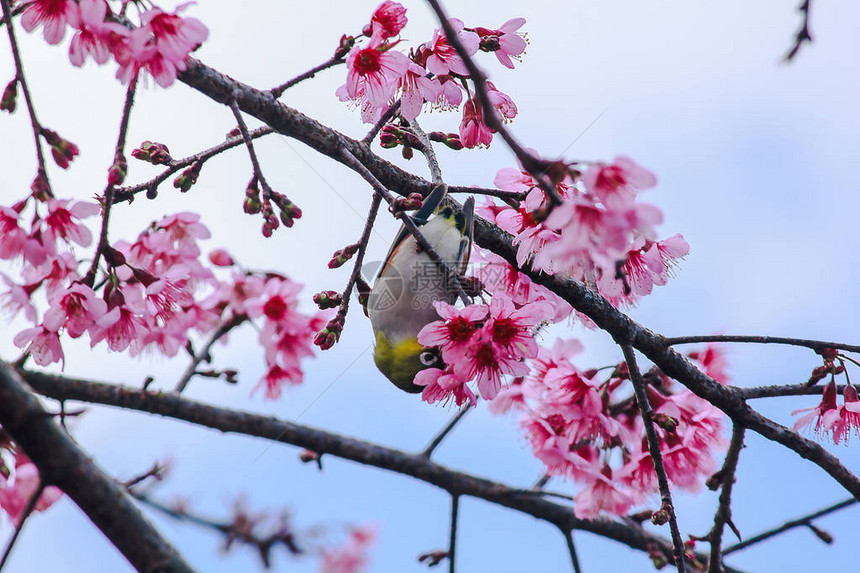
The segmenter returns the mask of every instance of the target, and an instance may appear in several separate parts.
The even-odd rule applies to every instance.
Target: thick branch
[[[638,550],[647,551],[649,545],[657,545],[667,557],[672,555],[672,545],[668,540],[650,533],[637,524],[627,521],[613,521],[608,519],[584,520],[576,518],[570,507],[551,502],[531,493],[521,493],[507,485],[447,468],[431,461],[420,454],[412,454],[271,417],[208,405],[172,394],[142,392],[138,389],[36,372],[24,372],[25,379],[38,392],[53,399],[84,401],[151,413],[227,432],[253,436],[284,443],[410,476],[443,489],[453,495],[466,495],[483,499],[521,512],[555,525],[564,531],[575,529],[587,531],[611,539]],[[699,557],[704,561],[707,557],[703,554]]]
[[[138,571],[150,573],[191,573],[192,569],[177,552],[144,517],[124,489],[106,474],[81,450],[44,409],[36,396],[30,392],[20,375],[9,365],[0,361],[0,423],[35,464],[44,483],[57,486],[74,501]]]
[[[694,365],[668,345],[665,338],[641,326],[582,283],[561,276],[544,274],[518,265],[511,235],[477,216],[475,226],[475,239],[478,245],[499,255],[538,284],[547,287],[589,318],[621,344],[629,344],[641,352],[664,372],[726,413],[733,421],[785,446],[818,465],[860,500],[860,480],[820,445],[763,416],[748,406],[739,392],[723,386],[697,369]],[[367,146],[336,131],[282,104],[267,94],[236,81],[193,59],[188,59],[186,71],[179,75],[180,80],[214,100],[226,104],[235,92],[241,111],[256,117],[280,133],[298,140],[339,162],[343,162],[345,148],[386,187],[404,195],[415,192],[425,196],[435,187],[432,183],[403,170],[372,153]],[[468,188],[450,188],[450,192],[468,192]]]

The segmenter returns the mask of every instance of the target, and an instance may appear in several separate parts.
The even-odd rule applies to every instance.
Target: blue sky
[[[630,312],[637,321],[664,334],[746,333],[857,341],[858,156],[860,87],[856,30],[860,7],[849,3],[813,3],[814,39],[790,66],[780,62],[800,22],[794,0],[755,4],[739,0],[695,2],[599,0],[519,3],[480,1],[448,3],[448,10],[471,25],[496,26],[513,16],[526,16],[530,43],[522,64],[510,72],[490,57],[482,60],[496,86],[512,96],[520,111],[511,128],[523,142],[547,155],[563,153],[567,159],[608,159],[624,153],[655,172],[661,183],[645,197],[665,211],[664,236],[682,232],[692,248],[677,277]],[[297,462],[298,450],[139,415],[97,408],[75,424],[75,437],[115,476],[126,479],[169,455],[176,469],[161,492],[188,497],[199,512],[225,516],[234,497],[245,492],[252,507],[289,507],[298,525],[374,523],[378,532],[371,571],[421,571],[416,555],[446,545],[449,500],[444,493],[410,479],[330,458],[323,473]],[[201,211],[214,236],[206,247],[227,246],[246,267],[279,269],[306,284],[307,299],[318,290],[343,288],[349,267],[331,271],[324,266],[333,251],[358,239],[371,194],[355,174],[291,140],[273,136],[257,144],[268,179],[300,204],[306,216],[294,227],[264,241],[257,221],[241,213],[241,198],[251,170],[241,148],[206,165],[194,190],[182,196],[165,185],[157,201],[142,201],[114,210],[112,236],[131,238],[153,218],[181,210]],[[407,450],[419,450],[452,414],[394,390],[372,366],[369,323],[360,313],[352,313],[340,344],[308,364],[305,383],[272,404],[249,394],[263,367],[253,330],[239,330],[216,356],[216,366],[240,369],[239,388],[199,379],[190,385],[189,397],[268,413]],[[232,3],[202,3],[188,11],[211,27],[210,41],[197,53],[203,61],[254,86],[271,87],[328,58],[341,33],[358,32],[377,3],[357,2],[331,6],[302,2],[271,2],[238,11]],[[83,152],[70,171],[52,176],[59,193],[86,199],[99,191],[112,149],[124,90],[109,67],[72,69],[63,48],[48,47],[36,36],[21,39],[42,122],[78,144]],[[735,523],[746,536],[848,496],[819,470],[774,444],[750,435],[741,458],[734,508]],[[461,503],[460,572],[569,571],[564,540],[552,526],[469,498]],[[92,573],[125,571],[131,568],[71,502],[31,519],[8,568],[13,572],[62,570]],[[182,85],[142,90],[132,119],[129,142],[153,139],[165,142],[176,156],[185,156],[220,141],[233,124],[231,113]],[[528,485],[541,474],[511,419],[494,417],[484,409],[471,415],[437,453],[440,463],[518,485]],[[837,538],[829,548],[802,529],[733,556],[729,564],[756,572],[830,570],[853,562],[857,509],[849,509],[818,522]],[[731,347],[729,356],[733,381],[739,385],[801,382],[817,362],[811,352],[786,348]],[[185,364],[148,357],[132,363],[71,344],[67,351],[67,373],[137,385],[148,375],[169,389]],[[333,95],[345,76],[339,67],[287,93],[282,101],[352,136],[362,136],[368,127]],[[156,523],[202,572],[253,570],[257,558],[243,550],[221,557],[216,536],[154,516]],[[0,197],[6,205],[24,194],[33,173],[16,166],[32,161],[27,123],[21,113],[1,118],[0,161],[5,175]],[[442,169],[449,183],[489,185],[498,169],[515,165],[511,155],[498,141],[488,151],[441,152]],[[584,570],[652,571],[645,556],[581,532],[576,538]],[[716,494],[678,495],[679,521],[683,532],[704,535],[712,523]],[[587,346],[576,364],[596,367],[620,360],[620,352],[606,335],[572,328]],[[435,23],[422,2],[405,2],[411,19],[404,35],[411,44],[429,39]],[[763,413],[790,425],[792,409],[816,405],[811,397],[754,403]],[[399,224],[381,216],[369,256],[383,257]],[[423,118],[423,128],[456,131],[458,115],[434,113]],[[317,563],[277,556],[275,571],[314,571]],[[857,438],[851,445],[831,448],[851,469],[860,471]],[[0,355],[12,358],[12,329],[0,334]],[[427,166],[380,153],[424,176]],[[13,75],[6,51],[0,49],[0,78]],[[129,179],[143,180],[154,171],[133,163]]]

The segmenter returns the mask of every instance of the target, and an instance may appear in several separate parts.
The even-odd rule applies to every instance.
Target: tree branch
[[[723,386],[697,369],[692,363],[668,345],[665,338],[641,326],[582,283],[559,275],[547,275],[517,264],[512,236],[480,217],[475,217],[475,240],[478,245],[497,254],[537,283],[549,289],[586,315],[620,344],[629,344],[641,352],[665,373],[723,411],[734,421],[772,441],[779,443],[819,466],[856,497],[860,499],[860,480],[822,446],[763,416],[746,404],[740,392]],[[186,62],[187,69],[178,76],[181,81],[217,102],[226,103],[236,93],[237,103],[244,112],[256,117],[283,135],[295,138],[319,152],[340,162],[345,162],[343,150],[347,150],[387,189],[396,189],[401,196],[416,193],[426,196],[434,187],[432,183],[403,170],[372,153],[367,146],[336,131],[275,100],[264,93],[230,78],[190,57]],[[451,192],[470,192],[466,188],[451,188]]]
[[[742,541],[727,548],[722,551],[724,556],[748,547],[780,534],[791,529],[798,527],[808,527],[813,520],[826,515],[856,504],[857,500],[853,498],[849,498],[812,513],[806,515],[796,519],[788,521],[778,527],[771,529]]]
[[[54,421],[15,370],[4,362],[0,362],[0,423],[38,468],[40,476],[45,484],[57,486],[73,500],[138,571],[150,573],[192,573],[192,569],[169,543],[142,515],[126,491],[95,464]]]
[[[465,495],[483,499],[551,523],[564,531],[574,529],[586,531],[611,539],[637,550],[648,551],[649,545],[657,546],[669,558],[672,553],[672,544],[666,539],[648,532],[637,523],[607,519],[585,520],[576,518],[571,508],[541,498],[537,495],[525,495],[507,485],[447,468],[418,455],[408,453],[271,417],[208,405],[172,394],[142,392],[138,389],[42,373],[26,371],[22,375],[36,391],[53,399],[83,401],[151,413],[226,432],[258,437],[272,441],[284,443],[410,476],[440,488],[452,495]],[[701,553],[700,557],[703,561],[708,557]]]
[[[740,452],[743,447],[744,434],[745,430],[742,426],[736,425],[733,428],[732,436],[723,466],[718,474],[723,483],[717,511],[715,515],[713,528],[709,534],[708,539],[711,547],[708,573],[719,573],[723,572],[721,546],[724,526],[728,523],[740,540],[740,536],[732,521],[731,512],[731,495]]]
[[[683,344],[702,343],[742,343],[775,344],[806,347],[815,350],[836,349],[860,353],[860,345],[853,345],[837,342],[829,342],[817,340],[791,338],[785,337],[740,335],[705,335],[701,336],[665,337],[665,343],[671,346]]]
[[[661,454],[659,438],[654,427],[653,413],[646,391],[646,384],[640,373],[633,348],[628,345],[623,345],[622,348],[642,419],[652,461],[657,478],[662,502],[661,511],[666,512],[671,532],[674,548],[674,562],[679,573],[684,573],[686,569],[684,544],[679,528],[668,481]]]

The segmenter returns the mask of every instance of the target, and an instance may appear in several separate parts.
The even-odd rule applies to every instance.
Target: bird
[[[439,319],[433,304],[434,300],[454,304],[460,290],[452,284],[445,270],[424,251],[404,224],[394,240],[378,272],[367,299],[366,310],[372,326],[375,340],[374,361],[379,370],[398,388],[410,393],[420,393],[424,388],[414,383],[415,374],[426,368],[445,368],[438,348],[425,348],[418,342],[417,335],[424,326]],[[465,272],[471,251],[474,223],[474,197],[468,197],[460,211],[442,203],[447,193],[447,187],[441,184],[431,192],[411,218],[429,245],[450,268],[461,275]]]

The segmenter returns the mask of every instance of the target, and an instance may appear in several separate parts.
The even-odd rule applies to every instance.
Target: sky
[[[514,99],[520,112],[510,127],[522,142],[548,156],[607,160],[624,153],[658,174],[659,186],[644,197],[666,213],[662,236],[683,233],[692,249],[675,278],[630,312],[641,324],[668,336],[717,333],[782,335],[857,343],[858,283],[856,216],[859,207],[856,141],[860,140],[857,4],[813,2],[813,39],[790,66],[781,62],[800,23],[795,2],[586,0],[530,3],[475,0],[446,3],[448,11],[472,26],[496,27],[511,17],[525,16],[530,46],[516,70],[506,70],[490,56],[481,60],[495,85]],[[449,499],[445,493],[412,479],[326,457],[323,472],[297,461],[298,449],[96,406],[73,426],[76,439],[113,475],[123,480],[143,472],[154,460],[172,458],[174,471],[159,491],[165,498],[184,496],[198,512],[224,518],[237,495],[244,494],[251,508],[288,508],[298,527],[370,523],[377,531],[370,572],[421,572],[416,555],[447,545]],[[241,200],[251,169],[241,147],[206,164],[193,191],[181,195],[165,185],[156,201],[140,200],[112,211],[112,237],[133,238],[150,220],[182,210],[200,212],[213,235],[203,249],[226,246],[245,267],[278,269],[305,284],[307,311],[314,291],[343,289],[350,268],[326,269],[331,252],[358,240],[371,190],[348,169],[290,139],[273,135],[257,143],[263,169],[273,187],[288,194],[305,212],[302,221],[266,240],[259,235],[259,220],[241,213]],[[214,366],[241,371],[238,388],[198,379],[189,386],[188,397],[270,414],[409,451],[420,450],[453,413],[396,391],[373,367],[370,323],[353,311],[338,346],[307,363],[305,383],[273,403],[250,393],[264,366],[253,329],[239,329],[217,353]],[[359,33],[377,2],[317,3],[289,1],[246,4],[202,2],[187,11],[210,27],[210,38],[197,54],[202,61],[248,84],[268,89],[327,59],[343,33]],[[112,153],[124,89],[113,77],[113,66],[72,68],[64,46],[48,47],[38,35],[20,39],[41,120],[82,148],[70,171],[50,173],[58,193],[84,199],[100,193]],[[820,470],[775,444],[749,433],[735,486],[734,521],[746,537],[848,496]],[[570,571],[563,537],[549,525],[476,499],[461,502],[458,566],[462,572]],[[30,520],[7,568],[13,573],[58,570],[93,573],[131,571],[129,566],[73,504],[67,500]],[[158,140],[179,158],[220,142],[235,123],[229,110],[180,84],[139,90],[128,141]],[[512,420],[481,409],[471,414],[437,452],[440,464],[528,487],[542,473]],[[730,557],[726,562],[743,570],[761,572],[833,570],[854,562],[857,508],[815,522],[836,536],[829,547],[802,528]],[[171,388],[186,364],[150,356],[133,361],[69,344],[65,373],[138,386],[150,374],[158,387]],[[732,346],[728,352],[733,383],[741,386],[804,381],[818,361],[811,352],[791,348]],[[357,113],[333,95],[346,76],[342,66],[286,92],[281,101],[355,138],[367,132]],[[258,558],[242,548],[224,557],[214,534],[152,514],[153,521],[201,572],[255,571]],[[0,203],[11,204],[25,193],[34,172],[26,115],[0,116]],[[486,151],[438,152],[448,183],[490,186],[497,170],[516,163],[499,140]],[[575,534],[583,570],[651,571],[645,555],[585,533]],[[677,511],[682,532],[704,535],[712,524],[716,493],[678,494]],[[616,363],[622,356],[607,335],[573,326],[567,335],[581,338],[587,349],[575,362],[584,367]],[[410,20],[402,36],[412,45],[429,39],[436,23],[423,2],[405,2]],[[792,410],[816,405],[814,397],[753,402],[765,414],[789,426]],[[371,239],[369,257],[383,258],[399,224],[385,214]],[[424,130],[456,131],[460,116],[436,112],[422,117]],[[275,571],[315,572],[315,560],[275,556]],[[860,471],[857,437],[849,446],[829,447],[851,470]],[[378,148],[378,153],[424,177],[427,165]],[[0,357],[14,358],[14,324],[0,334]],[[133,161],[128,181],[146,180],[157,170]],[[0,51],[0,82],[14,74],[6,49]],[[553,488],[575,493],[575,485],[556,482]]]

